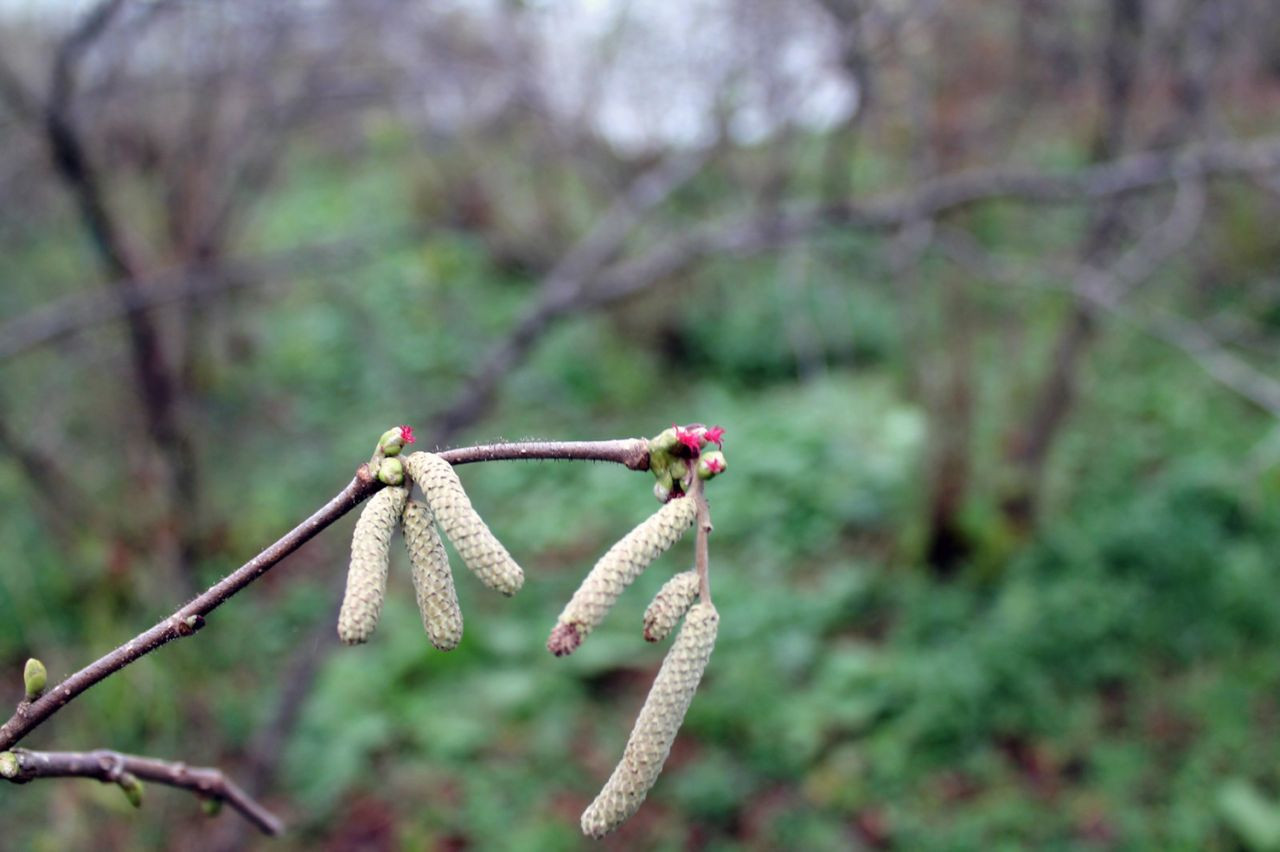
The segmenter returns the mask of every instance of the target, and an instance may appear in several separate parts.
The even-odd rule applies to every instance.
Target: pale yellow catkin
[[[650,563],[674,544],[693,523],[696,516],[696,503],[691,497],[679,497],[668,502],[657,512],[626,535],[599,559],[559,616],[548,647],[559,656],[570,653],[585,636],[598,626],[621,594]]]
[[[719,617],[713,605],[701,601],[690,609],[680,630],[665,659],[635,723],[620,762],[596,798],[582,815],[581,826],[585,835],[598,839],[616,828],[637,810],[658,777],[707,665],[715,643]]]
[[[350,563],[346,588],[338,619],[338,634],[344,644],[358,644],[367,641],[377,625],[385,597],[390,538],[401,517],[409,490],[402,486],[387,486],[372,496],[361,513],[353,532]]]
[[[699,595],[699,578],[695,570],[691,570],[676,574],[663,585],[645,611],[643,637],[650,642],[658,642],[665,638],[690,608]]]
[[[411,499],[405,506],[402,518],[405,544],[410,558],[412,577],[417,603],[422,617],[424,628],[432,644],[438,649],[447,651],[456,648],[463,636],[463,620],[453,581],[447,554],[435,527],[435,518],[430,508],[425,504]]]
[[[474,509],[450,463],[436,454],[417,452],[404,459],[404,465],[410,476],[422,490],[438,522],[469,569],[486,585],[508,596],[512,595],[521,588],[524,579],[523,572]]]

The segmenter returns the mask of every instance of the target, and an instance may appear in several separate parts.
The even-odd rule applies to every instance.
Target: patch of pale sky
[[[839,68],[837,37],[826,18],[800,2],[792,6],[748,0],[689,0],[680,4],[664,0],[537,0],[527,6],[537,44],[537,72],[551,107],[562,120],[584,122],[621,151],[635,153],[666,147],[705,146],[715,141],[722,118],[734,141],[747,145],[763,141],[788,124],[818,131],[846,119],[858,106],[857,88]],[[94,0],[0,0],[0,13],[20,17],[62,17],[77,13]],[[484,17],[498,13],[494,3],[445,4]]]

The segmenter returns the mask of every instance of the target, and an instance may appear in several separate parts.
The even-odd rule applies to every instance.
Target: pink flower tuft
[[[411,426],[407,425],[403,425],[399,427],[402,441],[407,445],[415,442],[415,440]]]
[[[677,439],[680,443],[696,454],[701,450],[702,442],[697,434],[693,431],[673,424],[676,433]]]
[[[718,474],[724,472],[725,468],[724,462],[719,458],[712,457],[705,459],[706,467],[714,474]]]
[[[716,444],[717,447],[722,447],[723,436],[725,430],[719,426],[715,426],[705,430],[704,437],[708,442]]]

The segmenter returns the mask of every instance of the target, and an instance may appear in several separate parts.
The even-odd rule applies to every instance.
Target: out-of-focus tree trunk
[[[1015,473],[1012,487],[1002,500],[1002,514],[1014,530],[1026,531],[1034,524],[1044,473],[1051,448],[1066,423],[1078,392],[1079,376],[1084,357],[1095,337],[1097,328],[1093,305],[1082,295],[1076,295],[1060,327],[1046,374],[1035,392],[1028,413],[1008,444],[1007,459]],[[1136,81],[1142,62],[1143,0],[1113,0],[1105,40],[1101,95],[1103,103],[1102,117],[1091,155],[1094,162],[1114,157],[1123,150]],[[1091,215],[1079,254],[1082,264],[1100,265],[1114,248],[1122,223],[1123,201],[1117,200],[1104,204]]]
[[[930,341],[920,341],[926,352],[921,385],[929,418],[929,443],[926,455],[925,529],[923,555],[926,563],[938,577],[951,577],[965,564],[972,552],[972,541],[964,526],[964,511],[972,494],[972,447],[975,394],[973,339],[976,330],[970,289],[963,270],[950,270],[939,284],[938,315]],[[925,151],[916,157],[933,166],[921,169],[937,175],[964,169],[976,132],[962,75],[947,75],[934,68],[925,73],[931,91],[924,126]],[[938,43],[950,43],[959,22],[943,17],[934,37]]]
[[[945,339],[941,356],[937,361],[942,380],[930,404],[930,444],[928,458],[927,528],[923,558],[939,577],[949,577],[959,570],[972,553],[972,542],[963,520],[964,509],[971,496],[973,426],[975,410],[975,392],[973,338],[975,332],[972,300],[964,273],[955,272],[953,277],[942,283],[942,307]]]

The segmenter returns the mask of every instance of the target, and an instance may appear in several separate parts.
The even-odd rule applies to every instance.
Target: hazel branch
[[[208,615],[382,487],[363,464],[351,482],[316,512],[263,551],[155,625],[56,684],[52,684],[40,698],[19,703],[13,715],[0,728],[0,750],[9,749],[77,696],[106,678],[171,641],[191,635],[202,628]],[[619,463],[635,471],[648,469],[648,445],[644,439],[623,439],[607,441],[561,442],[538,441],[498,443],[445,450],[438,454],[455,465],[502,460],[587,460]]]
[[[261,805],[218,769],[191,767],[185,764],[103,750],[87,752],[45,752],[16,749],[0,754],[0,777],[19,784],[42,778],[82,777],[128,786],[132,775],[131,801],[140,802],[141,790],[138,779],[187,790],[208,801],[225,802],[266,835],[280,835],[284,827],[281,820]]]
[[[705,481],[695,476],[689,496],[694,501],[697,508],[695,550],[695,568],[699,581],[699,595],[701,602],[712,604],[709,574],[709,554],[708,539],[713,527],[711,521],[709,507],[705,494]]]

